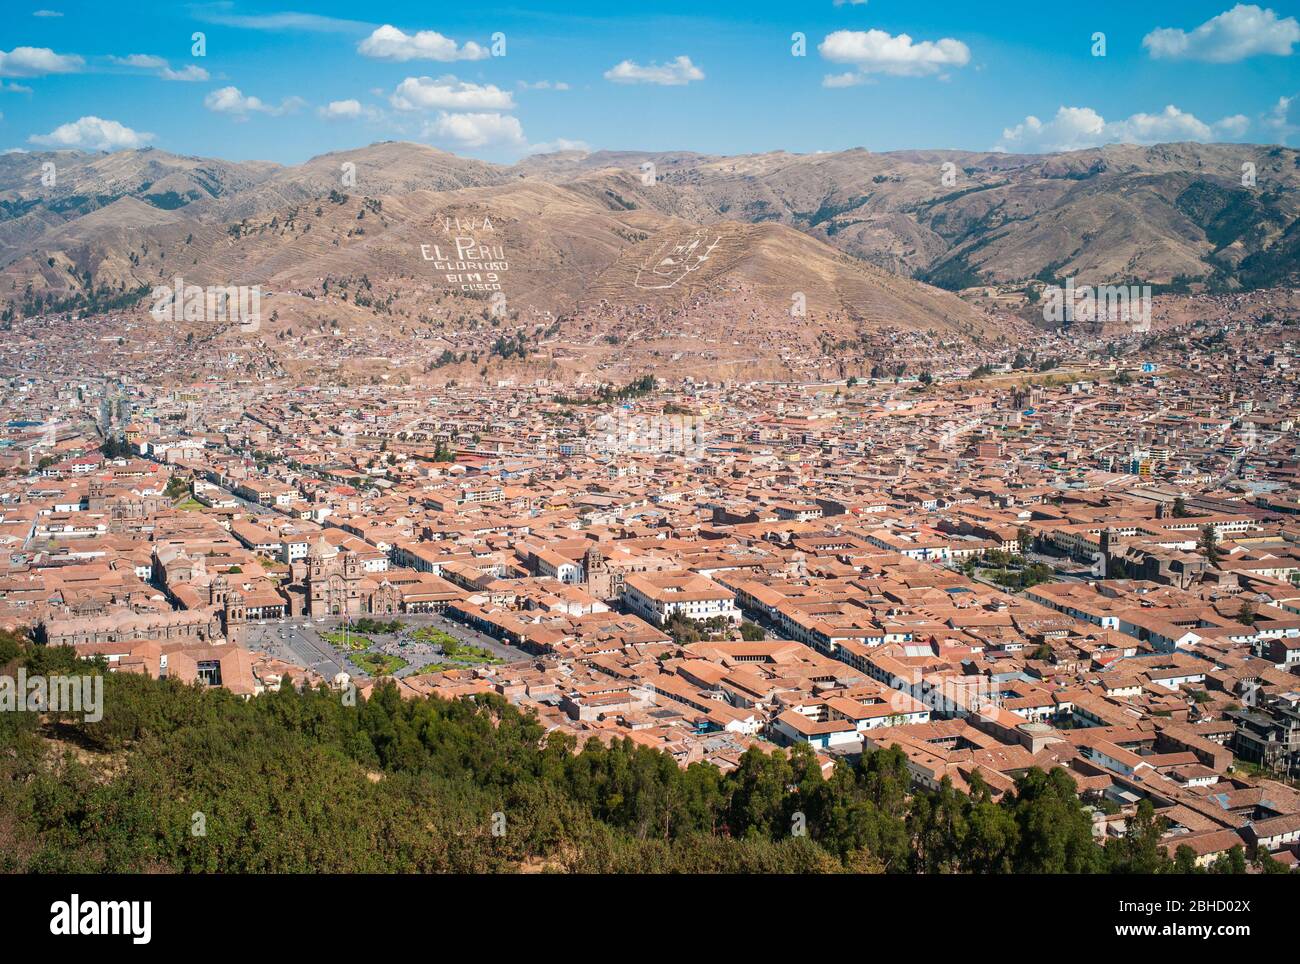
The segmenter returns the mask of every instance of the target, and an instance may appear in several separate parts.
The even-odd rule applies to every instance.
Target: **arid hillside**
[[[146,322],[160,286],[259,286],[263,303],[258,337],[284,368],[318,364],[324,348],[352,364],[460,372],[481,367],[482,358],[596,372],[648,364],[667,369],[788,373],[906,337],[922,355],[930,339],[1001,339],[1032,323],[1032,312],[1005,310],[1025,287],[1075,277],[1077,283],[1149,283],[1161,291],[1237,291],[1289,283],[1297,271],[1297,153],[1285,148],[1180,144],[1025,156],[936,151],[711,157],[686,153],[572,152],[532,157],[512,168],[471,160],[413,143],[387,142],[287,166],[181,157],[155,150],[13,154],[0,157],[0,306],[7,320],[68,311],[85,318],[120,314]],[[226,333],[211,317],[186,318],[185,337],[206,344]]]

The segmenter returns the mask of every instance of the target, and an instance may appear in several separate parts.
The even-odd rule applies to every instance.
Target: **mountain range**
[[[425,325],[454,357],[458,334],[488,325],[504,334],[526,326],[610,346],[669,337],[717,342],[718,330],[743,351],[811,353],[888,328],[982,337],[999,325],[971,296],[1075,278],[1075,284],[1140,283],[1171,291],[1229,291],[1292,284],[1300,269],[1300,151],[1283,147],[1187,143],[1099,148],[1044,156],[946,151],[773,153],[728,157],[679,152],[567,152],[529,157],[515,165],[489,164],[413,143],[387,142],[317,157],[297,166],[184,157],[153,149],[108,153],[13,153],[0,156],[0,301],[10,318],[64,307],[90,312],[147,306],[146,292],[179,276],[198,285],[261,285],[272,297],[273,333],[367,326],[407,333]]]

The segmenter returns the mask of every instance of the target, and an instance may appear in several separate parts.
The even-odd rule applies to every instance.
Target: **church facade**
[[[307,612],[309,616],[355,616],[375,614],[395,614],[402,610],[401,590],[387,579],[378,580],[365,571],[363,563],[354,553],[331,546],[322,538],[309,550],[306,560],[306,590]]]

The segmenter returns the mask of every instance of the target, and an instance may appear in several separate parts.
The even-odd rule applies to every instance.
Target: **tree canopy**
[[[1190,869],[1165,855],[1153,813],[1141,807],[1126,839],[1098,846],[1090,817],[1065,769],[1029,770],[998,803],[975,774],[969,795],[945,780],[936,791],[913,790],[905,756],[895,749],[866,752],[857,765],[838,763],[828,777],[807,745],[769,752],[751,747],[729,773],[703,762],[681,767],[671,755],[624,739],[590,739],[578,753],[572,735],[551,731],[495,693],[457,700],[401,699],[391,681],[378,684],[368,699],[344,700],[336,690],[285,687],[245,701],[225,691],[113,672],[105,676],[103,718],[97,722],[24,713],[0,713],[0,870],[51,872],[499,872],[529,867],[586,872],[912,872],[939,873],[1165,871]],[[43,647],[0,633],[0,663],[43,673],[104,671],[66,648]]]

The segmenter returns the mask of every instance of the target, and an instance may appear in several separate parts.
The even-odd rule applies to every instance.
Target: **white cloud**
[[[461,60],[479,60],[490,56],[489,49],[471,41],[459,46],[454,40],[434,31],[426,30],[408,34],[391,25],[385,24],[375,30],[358,45],[358,52],[367,57],[405,62],[414,59],[425,59],[446,62]]]
[[[456,77],[448,75],[435,80],[428,77],[407,77],[398,85],[389,99],[394,108],[405,111],[437,109],[467,110],[471,109],[510,110],[515,107],[512,94],[490,84],[483,85],[459,81]]]
[[[63,124],[47,134],[30,136],[29,141],[44,146],[59,148],[80,148],[109,151],[139,148],[155,138],[153,134],[138,132],[115,121],[92,116],[84,116],[76,121]]]
[[[668,86],[680,86],[705,78],[704,72],[693,64],[688,56],[682,55],[662,65],[653,62],[645,67],[626,59],[603,73],[606,79],[616,83],[645,83]]]
[[[237,87],[229,86],[208,93],[204,100],[204,106],[214,112],[228,114],[243,118],[253,112],[279,116],[293,111],[304,105],[304,101],[298,97],[288,97],[278,106],[270,105],[255,96],[245,96]]]
[[[864,5],[869,1],[867,0],[833,0],[833,5],[838,7],[839,6],[849,5],[853,6]]]
[[[851,72],[823,76],[822,86],[829,88],[839,88],[856,86],[874,81],[868,75]]]
[[[362,108],[360,102],[355,99],[344,100],[330,102],[327,106],[317,109],[320,116],[331,119],[354,119],[360,117]]]
[[[1300,42],[1300,25],[1294,17],[1279,19],[1275,11],[1250,4],[1238,4],[1231,9],[1212,18],[1189,32],[1176,28],[1159,28],[1143,37],[1142,44],[1153,58],[1198,60],[1216,63],[1230,63],[1261,54],[1289,56],[1293,44]]]
[[[77,55],[56,54],[51,48],[40,48],[21,46],[7,52],[0,50],[0,76],[17,77],[32,77],[50,74],[76,72],[84,66],[84,59]]]
[[[33,93],[33,88],[21,84],[9,82],[9,83],[0,81],[0,92],[23,93]]]
[[[164,79],[172,81],[193,82],[206,81],[210,79],[209,73],[203,68],[193,65],[187,65],[177,71],[169,66],[162,69],[158,75]]]
[[[527,145],[522,126],[516,117],[493,112],[450,113],[443,111],[437,119],[425,125],[425,135],[439,141],[448,142],[462,148],[475,148],[487,146],[503,146],[521,149]]]
[[[563,138],[557,138],[556,140],[529,145],[525,152],[527,154],[540,154],[562,152],[579,152],[586,154],[591,152],[590,145],[580,140],[571,140]]]
[[[274,31],[291,31],[351,33],[369,29],[370,23],[301,12],[287,12],[259,15],[236,15],[220,9],[201,8],[195,9],[195,16],[207,22],[247,29]],[[230,3],[212,5],[212,7],[229,7]]]
[[[1056,117],[1045,124],[1034,115],[1027,116],[1024,121],[1013,128],[1004,129],[999,148],[1008,151],[1044,151],[1071,150],[1095,146],[1103,141],[1105,119],[1092,108],[1061,107],[1058,110]]]
[[[1107,124],[1104,133],[1116,142],[1143,144],[1186,140],[1207,141],[1216,138],[1212,126],[1202,121],[1189,112],[1181,111],[1173,105],[1167,105],[1162,112],[1155,114],[1137,113],[1122,121]]]
[[[167,66],[167,59],[158,56],[142,54],[131,54],[125,57],[110,56],[109,58],[112,62],[124,66],[149,69],[155,69]]]
[[[1156,114],[1137,113],[1123,120],[1108,122],[1094,108],[1061,106],[1053,118],[1045,122],[1032,115],[1016,126],[1004,130],[997,150],[1016,152],[1048,152],[1078,150],[1113,143],[1149,144],[1178,141],[1213,141],[1228,137],[1240,137],[1250,124],[1243,115],[1233,115],[1209,124],[1169,104],[1164,110]]]
[[[40,9],[33,12],[33,16],[43,18],[55,18],[62,17],[64,13],[48,9]]]
[[[125,57],[110,56],[109,60],[118,65],[133,68],[152,70],[156,71],[156,76],[170,81],[206,81],[210,77],[206,70],[196,65],[187,65],[179,70],[172,69],[167,60],[159,56],[143,54],[131,54]]]
[[[322,118],[330,120],[351,120],[363,118],[369,120],[376,119],[381,116],[381,112],[372,107],[362,105],[357,99],[346,99],[331,102],[327,105],[318,109],[318,113]]]
[[[916,42],[907,34],[892,35],[878,28],[865,31],[840,30],[827,35],[817,48],[824,59],[837,63],[851,64],[863,74],[880,73],[895,76],[925,76],[939,73],[949,68],[965,66],[969,62],[970,52],[966,44],[953,38]]]
[[[204,100],[204,106],[209,110],[220,113],[243,114],[252,111],[265,111],[270,109],[265,103],[255,96],[245,96],[237,87],[228,86],[208,93]]]
[[[1250,126],[1250,119],[1244,115],[1236,114],[1221,119],[1212,125],[1216,138],[1220,139],[1239,138],[1244,135]]]
[[[517,85],[524,90],[545,90],[566,91],[570,89],[569,83],[561,82],[553,82],[545,80],[530,83],[526,81],[520,80]]]
[[[1300,130],[1300,126],[1291,123],[1289,115],[1291,104],[1295,101],[1296,97],[1281,96],[1276,103],[1262,119],[1263,125],[1276,132],[1280,142],[1285,143],[1290,136]]]

